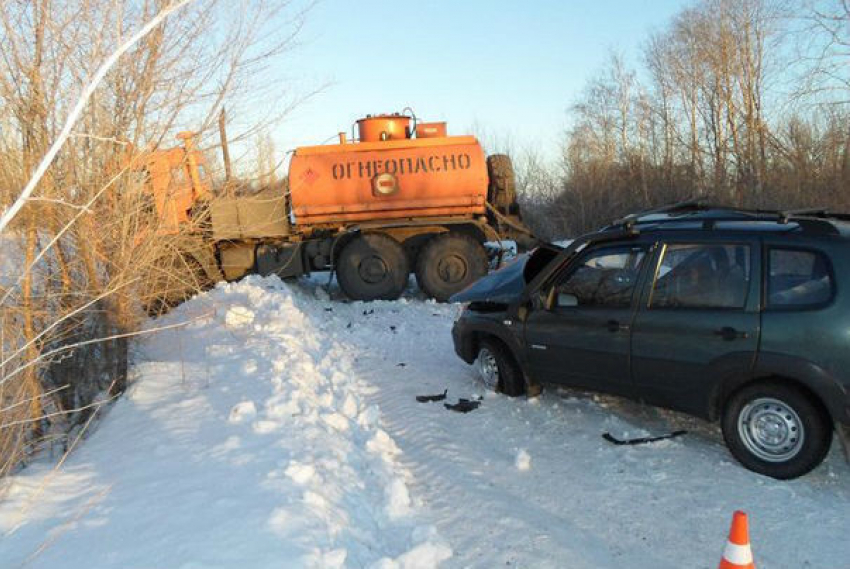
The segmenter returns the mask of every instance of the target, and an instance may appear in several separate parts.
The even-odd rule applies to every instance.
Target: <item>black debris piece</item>
[[[392,325],[389,327],[391,331],[396,332],[396,326],[394,325]]]
[[[366,316],[374,314],[374,309],[368,309],[370,310],[365,310],[363,311],[363,315]]]
[[[331,307],[326,307],[323,309],[327,312],[332,312],[333,310],[333,308]]]
[[[447,395],[447,388],[442,394],[434,395],[420,395],[416,396],[416,400],[421,403],[431,402],[435,402],[445,400]]]
[[[653,437],[642,437],[631,439],[619,439],[606,432],[601,436],[606,440],[616,445],[636,445],[650,443],[678,437],[687,434],[687,430],[679,430],[666,434]]]
[[[352,326],[352,324],[353,323],[349,322],[346,327],[346,328],[350,329]]]
[[[460,398],[456,404],[451,404],[445,403],[444,407],[449,410],[462,413],[467,413],[476,409],[480,406],[482,400],[471,400]]]
[[[397,367],[406,367],[407,364],[403,362],[397,364]]]

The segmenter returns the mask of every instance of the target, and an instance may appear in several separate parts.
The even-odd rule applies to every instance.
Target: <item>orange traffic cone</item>
[[[728,540],[718,569],[755,569],[752,552],[750,545],[748,527],[747,514],[741,511],[735,511],[733,517]]]

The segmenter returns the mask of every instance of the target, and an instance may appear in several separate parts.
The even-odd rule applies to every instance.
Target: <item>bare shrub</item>
[[[172,254],[176,241],[198,235],[198,227],[165,228],[152,210],[143,165],[148,149],[172,145],[177,130],[190,129],[208,137],[224,103],[237,116],[235,142],[248,140],[291,106],[256,105],[257,98],[283,89],[260,73],[290,47],[310,4],[296,0],[266,2],[210,0],[112,1],[34,0],[30,2],[4,2],[0,8],[0,26],[4,55],[0,62],[0,208],[12,220],[0,236],[0,475],[10,472],[34,448],[49,440],[59,440],[70,427],[86,422],[96,402],[125,388],[129,363],[127,341],[139,328],[153,275],[160,297],[185,293],[187,283],[200,290],[207,282],[186,283],[186,270]],[[119,46],[162,12],[180,6],[180,10],[157,25],[108,71],[63,142],[60,136],[73,103],[103,63]],[[19,209],[5,210],[18,199],[36,167],[58,138],[62,143],[49,168]],[[258,108],[273,109],[263,115],[251,110]]]

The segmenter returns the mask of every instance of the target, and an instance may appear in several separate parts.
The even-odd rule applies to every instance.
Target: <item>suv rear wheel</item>
[[[499,341],[491,338],[485,338],[480,341],[478,354],[475,364],[482,381],[488,389],[513,397],[521,395],[525,392],[525,385],[522,372],[505,345]]]
[[[828,452],[831,443],[832,433],[829,421],[820,407],[803,391],[795,386],[774,382],[763,382],[745,387],[730,397],[726,405],[722,422],[722,429],[726,443],[733,455],[748,469],[778,479],[791,479],[804,475],[820,464]]]

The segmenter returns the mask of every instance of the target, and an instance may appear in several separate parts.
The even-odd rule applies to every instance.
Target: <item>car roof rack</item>
[[[642,211],[625,216],[613,222],[609,229],[619,228],[629,231],[637,231],[637,225],[662,225],[687,221],[702,221],[704,229],[714,229],[718,222],[770,222],[781,224],[796,223],[802,230],[824,234],[839,234],[840,230],[835,222],[850,222],[850,214],[832,213],[826,208],[814,208],[783,210],[751,210],[710,204],[705,197],[698,197]],[[667,216],[653,218],[650,216]]]
[[[779,212],[784,222],[798,218],[809,218],[840,221],[845,222],[850,221],[850,214],[844,213],[833,212],[826,208],[809,208],[805,209],[787,210]]]
[[[640,218],[651,215],[680,213],[691,211],[698,211],[707,205],[707,200],[703,195],[678,202],[630,214],[614,221],[611,225],[617,227],[625,226],[629,227],[638,222]]]

